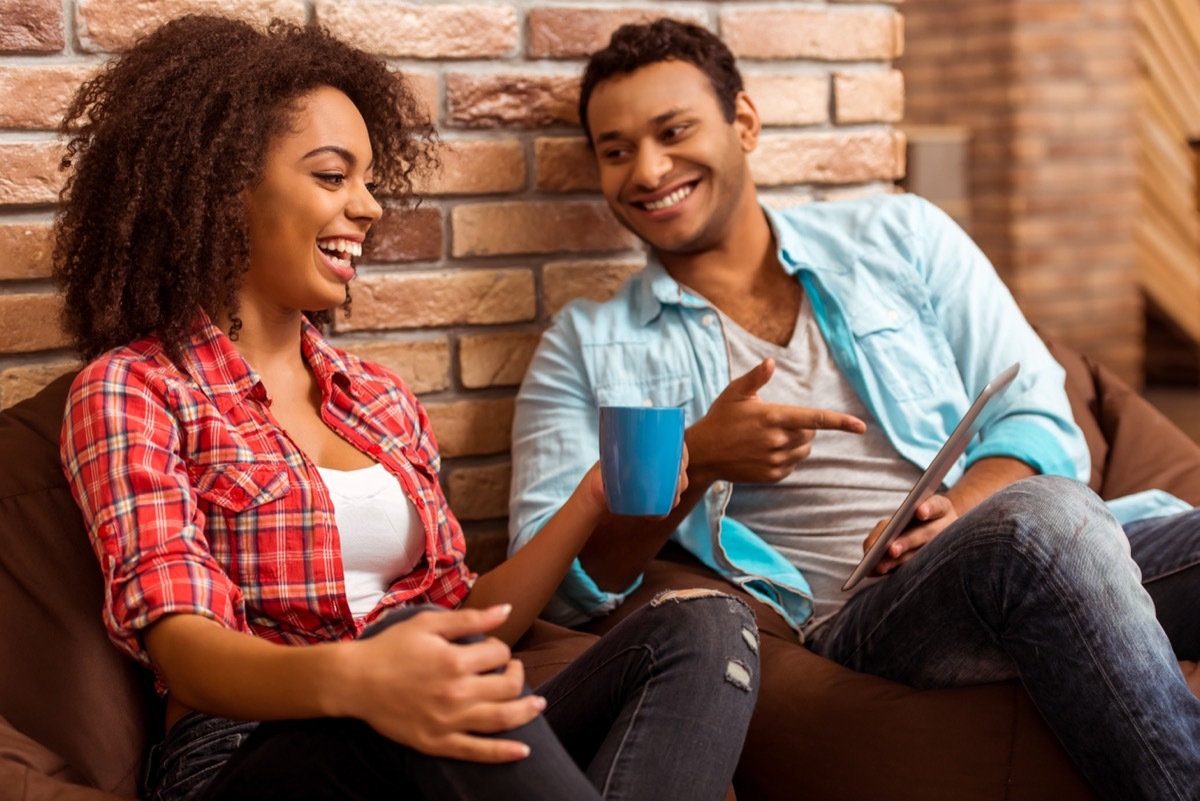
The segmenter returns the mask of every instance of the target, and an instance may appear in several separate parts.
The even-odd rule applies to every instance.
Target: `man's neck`
[[[765,214],[752,195],[750,200],[732,221],[729,233],[717,246],[695,253],[656,253],[667,272],[678,282],[697,292],[722,309],[726,300],[757,293],[777,283],[782,273],[776,254],[776,243]]]

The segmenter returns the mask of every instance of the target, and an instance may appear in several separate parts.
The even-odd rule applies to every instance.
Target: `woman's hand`
[[[513,761],[529,756],[528,747],[522,742],[478,736],[510,730],[534,719],[545,708],[545,700],[535,695],[520,696],[525,682],[522,663],[512,658],[508,646],[493,637],[470,644],[457,644],[453,640],[493,630],[509,616],[509,606],[495,606],[485,609],[419,613],[372,636],[344,645],[347,674],[344,714],[362,719],[384,736],[428,755],[489,763]]]

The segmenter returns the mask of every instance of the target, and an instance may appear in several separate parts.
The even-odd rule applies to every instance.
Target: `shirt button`
[[[230,494],[234,501],[240,501],[244,500],[246,496],[246,492],[240,487],[234,487]]]
[[[726,488],[725,482],[721,481],[716,481],[712,486],[713,491],[719,494],[723,493]]]
[[[895,322],[899,318],[899,314],[896,310],[891,310],[886,314],[888,321]]]
[[[372,455],[378,455],[382,450],[380,446],[376,444],[372,444],[367,447],[367,452]]]
[[[642,402],[642,406],[647,407],[651,407],[654,405],[652,400],[651,399],[647,399]]]
[[[716,321],[716,316],[710,313],[706,313],[701,319],[702,326],[708,327],[712,326]]]

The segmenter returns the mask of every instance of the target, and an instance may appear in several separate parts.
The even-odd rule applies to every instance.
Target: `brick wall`
[[[506,511],[512,399],[542,328],[565,301],[578,296],[605,297],[645,260],[631,236],[613,221],[596,190],[596,174],[577,126],[575,83],[586,53],[602,45],[617,24],[666,14],[698,22],[720,32],[735,51],[768,127],[752,166],[768,197],[778,204],[888,190],[903,171],[904,142],[891,126],[902,117],[904,83],[890,63],[901,52],[902,20],[893,2],[573,2],[482,0],[476,3],[292,0],[0,0],[0,407],[13,404],[74,365],[56,321],[57,303],[48,279],[49,230],[60,177],[53,128],[74,88],[105,56],[154,23],[190,9],[222,9],[260,21],[272,16],[317,20],[411,74],[447,142],[443,175],[421,188],[428,200],[414,211],[389,211],[377,229],[354,288],[353,318],[338,321],[333,337],[339,344],[398,370],[426,403],[445,457],[444,478],[452,506],[487,547],[502,547],[496,535]]]
[[[1136,68],[1133,53],[1133,0],[998,0],[992,3],[951,0],[910,0],[905,4],[907,55],[897,64],[907,79],[907,123],[969,126],[971,136],[970,175],[973,235],[998,268],[1027,315],[1041,329],[1100,359],[1134,384],[1141,382],[1143,361],[1142,297],[1138,287],[1133,227],[1138,202],[1135,161]]]

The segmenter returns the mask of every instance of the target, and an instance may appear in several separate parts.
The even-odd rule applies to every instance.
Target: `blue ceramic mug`
[[[599,431],[601,474],[608,507],[611,512],[621,515],[660,516],[668,514],[673,508],[681,465],[684,439],[684,417],[682,408],[602,406],[599,411]]]

